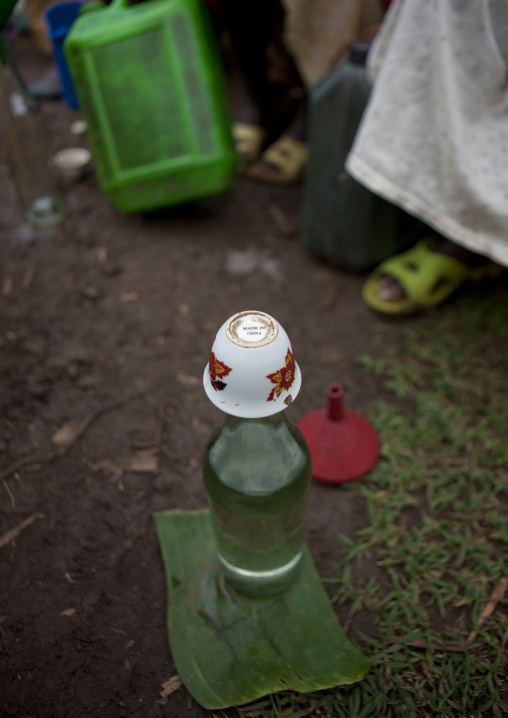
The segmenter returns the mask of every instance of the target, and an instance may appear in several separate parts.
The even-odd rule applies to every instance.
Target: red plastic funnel
[[[343,408],[344,389],[339,385],[331,385],[327,395],[328,403],[327,407],[312,412],[299,421],[298,426],[308,444],[312,461],[312,475],[314,480],[334,484],[357,480],[367,474],[375,465],[379,457],[380,443],[376,431],[366,419],[357,413]]]

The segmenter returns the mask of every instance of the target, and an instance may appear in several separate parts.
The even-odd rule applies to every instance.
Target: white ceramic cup
[[[80,147],[71,147],[58,151],[53,158],[53,163],[62,177],[68,180],[76,180],[80,179],[84,176],[91,161],[91,154],[88,149]]]
[[[257,418],[272,415],[286,408],[296,397],[301,387],[301,372],[294,359],[292,347],[287,334],[280,324],[268,314],[258,311],[243,311],[230,318],[221,326],[213,343],[209,362],[205,369],[203,380],[207,396],[222,411],[235,416],[247,418]]]

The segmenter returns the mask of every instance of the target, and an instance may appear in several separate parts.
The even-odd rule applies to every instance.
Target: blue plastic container
[[[53,48],[53,54],[61,78],[63,90],[63,97],[68,104],[74,109],[78,109],[79,106],[72,79],[68,68],[66,59],[63,48],[64,41],[74,22],[78,18],[83,2],[64,2],[55,4],[46,9],[45,13],[45,17],[48,29],[48,35],[51,41]]]

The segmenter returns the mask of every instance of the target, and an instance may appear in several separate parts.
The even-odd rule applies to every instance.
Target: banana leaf
[[[301,692],[308,692],[356,682],[362,679],[369,667],[369,661],[346,637],[329,601],[309,553],[305,548],[300,574],[295,583],[284,594],[263,598],[253,598],[242,595],[229,587],[219,569],[208,511],[155,513],[155,520],[165,568],[169,595],[168,610],[168,636],[174,662],[184,685],[197,702],[207,709],[219,709],[243,704],[274,692],[290,689]]]

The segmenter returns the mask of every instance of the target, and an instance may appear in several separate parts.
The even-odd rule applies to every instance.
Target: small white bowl
[[[291,343],[286,332],[274,318],[264,312],[254,311],[244,311],[233,316],[224,323],[219,330],[212,346],[210,360],[204,371],[203,384],[208,397],[218,408],[231,415],[248,418],[258,418],[272,415],[285,409],[296,398],[301,386],[301,372],[294,359]]]
[[[70,130],[72,134],[80,135],[85,134],[88,128],[88,123],[84,120],[80,119],[72,122],[70,126]]]
[[[53,164],[64,178],[70,180],[82,179],[91,160],[91,154],[88,149],[79,147],[71,147],[59,151],[53,157]]]

